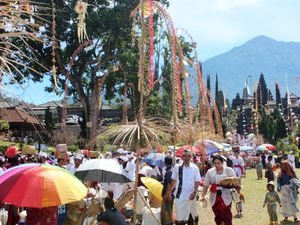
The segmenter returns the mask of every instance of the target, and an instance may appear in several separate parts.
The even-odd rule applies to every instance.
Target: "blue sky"
[[[209,58],[227,51],[237,46],[241,45],[250,39],[260,35],[265,35],[280,41],[300,41],[300,0],[170,0],[170,5],[169,12],[174,24],[175,28],[184,28],[192,35],[197,44],[198,52],[200,60],[203,61]],[[38,103],[42,103],[47,101],[60,99],[60,97],[44,92],[45,83],[39,84],[27,83],[23,88],[13,89],[16,95],[24,99],[28,102]]]
[[[236,46],[241,45],[248,40],[259,35],[265,35],[277,40],[284,41],[300,41],[300,0],[170,0],[170,5],[169,12],[173,20],[175,27],[184,28],[192,35],[198,46],[198,51],[201,61],[205,60],[211,57],[227,51]]]

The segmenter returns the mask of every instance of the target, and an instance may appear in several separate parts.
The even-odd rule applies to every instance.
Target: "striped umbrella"
[[[87,195],[87,189],[83,183],[65,169],[59,167],[43,164],[25,164],[20,166],[14,167],[6,171],[0,175],[0,200],[6,203],[22,207],[40,208],[63,205],[69,203],[81,200]]]

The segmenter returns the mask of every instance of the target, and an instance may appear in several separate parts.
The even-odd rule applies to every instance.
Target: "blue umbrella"
[[[148,165],[157,166],[161,168],[165,167],[164,166],[164,156],[165,158],[164,154],[158,153],[152,153],[148,154],[143,160],[142,158],[142,162],[144,162],[148,164]]]

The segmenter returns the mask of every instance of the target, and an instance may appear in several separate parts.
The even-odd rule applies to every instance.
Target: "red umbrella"
[[[18,149],[14,146],[10,146],[10,148],[9,146],[5,152],[5,154],[8,158],[12,158],[19,153]]]
[[[197,147],[193,147],[189,145],[185,145],[187,146],[182,146],[178,148],[176,153],[176,157],[181,157],[182,155],[183,150],[187,149],[191,150],[194,154],[199,154],[200,156],[201,152],[201,149]]]

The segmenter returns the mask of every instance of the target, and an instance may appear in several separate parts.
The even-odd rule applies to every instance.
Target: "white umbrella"
[[[116,160],[112,159],[93,159],[88,161],[81,165],[80,166],[76,171],[75,176],[84,181],[97,181],[101,183],[124,183],[131,182],[131,180],[123,168]]]

